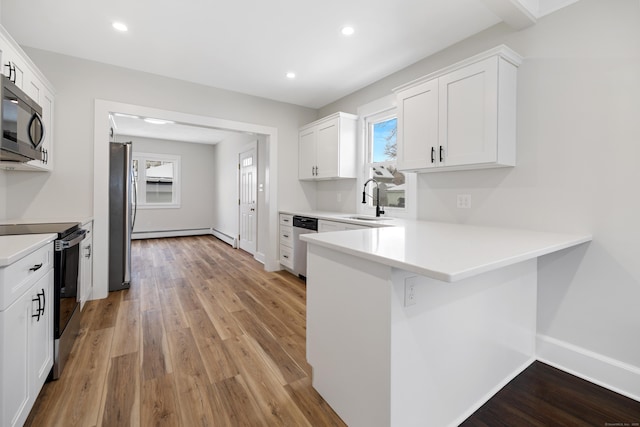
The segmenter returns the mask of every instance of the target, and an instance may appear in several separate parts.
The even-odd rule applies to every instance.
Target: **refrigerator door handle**
[[[125,151],[125,171],[124,175],[125,187],[125,193],[124,197],[126,210],[125,215],[124,240],[125,244],[124,251],[124,283],[130,283],[131,277],[131,233],[133,228],[132,223],[131,210],[132,208],[131,203],[132,183],[130,180],[130,173],[132,170],[132,146],[131,142],[124,143]]]
[[[132,167],[131,172],[131,180],[133,188],[134,195],[133,198],[133,218],[131,227],[131,231],[132,233],[135,226],[135,225],[137,214],[137,206],[138,192],[138,188],[137,183],[135,179],[135,173]]]

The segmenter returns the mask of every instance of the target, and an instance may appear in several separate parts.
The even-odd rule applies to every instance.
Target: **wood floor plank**
[[[346,427],[346,425],[341,419],[324,400],[313,388],[309,377],[306,377],[286,385],[285,389],[296,403],[299,408],[304,408],[303,413],[311,424],[316,425],[340,427]]]
[[[166,337],[161,309],[142,312],[142,375],[144,382],[153,379],[163,377],[172,372],[171,360],[168,349],[168,343]]]
[[[272,368],[266,354],[260,349],[258,344],[250,338],[244,335],[223,342],[234,357],[242,376],[260,408],[263,418],[263,425],[296,426],[311,426],[301,411],[294,403],[282,386],[280,377]]]
[[[199,351],[205,366],[210,382],[213,383],[236,376],[239,372],[231,356],[222,343],[222,340],[215,327],[206,313],[202,310],[195,310],[187,313],[188,321]]]
[[[138,282],[141,290],[140,301],[140,307],[141,311],[157,310],[160,305],[160,301],[157,287],[155,281],[154,277],[140,278]]]
[[[104,409],[101,426],[140,426],[140,395],[139,372],[139,355],[136,351],[135,353],[128,353],[118,356],[112,358],[106,382],[106,393]]]
[[[161,304],[164,322],[164,326],[167,331],[182,329],[188,327],[187,321],[175,288],[166,288],[158,291]]]
[[[210,293],[204,292],[199,292],[199,296],[204,308],[215,327],[220,337],[224,340],[240,335],[243,333],[233,316],[222,307],[215,298],[212,298]]]
[[[209,379],[194,338],[190,328],[168,331],[169,344],[171,355],[174,365],[174,377],[176,385],[180,412],[182,423],[187,426],[204,425],[213,425],[214,419],[210,403]]]
[[[87,314],[83,313],[83,319],[85,319],[86,327],[92,330],[114,327],[117,319],[117,315],[122,296],[121,292],[112,292],[108,294],[107,298],[93,302],[93,304],[88,304],[84,307]]]
[[[143,381],[141,389],[141,411],[140,426],[146,426],[169,427],[176,427],[181,426],[175,385],[172,373]]]
[[[110,349],[113,336],[114,328],[102,328],[87,332],[82,348],[78,350],[78,356],[75,360],[73,365],[67,364],[62,375],[68,378],[69,383],[74,385],[66,389],[66,395],[58,397],[63,401],[53,425],[60,426],[82,426],[96,425],[102,404],[104,402],[103,393],[110,356]]]
[[[235,427],[244,426],[249,427],[263,425],[262,418],[262,414],[258,405],[241,376],[237,375],[220,381],[211,386],[212,394],[211,400],[214,407],[214,413],[219,414],[216,418],[216,425],[227,427]]]
[[[264,325],[263,325],[251,314],[245,311],[233,313],[241,326],[246,332],[246,335],[251,336],[253,340],[259,344],[262,350],[266,354],[277,369],[283,378],[282,385],[286,384],[306,376],[305,372],[296,363]]]
[[[140,345],[140,304],[138,300],[123,300],[120,304],[116,319],[112,352],[112,356],[117,356],[129,353],[138,353]]]

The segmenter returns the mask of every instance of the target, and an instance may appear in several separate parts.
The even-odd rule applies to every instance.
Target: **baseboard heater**
[[[234,248],[238,248],[238,243],[237,238],[229,235],[213,228],[211,228],[210,231],[211,234],[224,242],[230,245]]]
[[[172,230],[150,231],[136,232],[132,233],[132,239],[144,239],[155,238],[176,237],[191,236],[212,234],[211,229],[209,228],[203,228],[199,229],[190,229]]]

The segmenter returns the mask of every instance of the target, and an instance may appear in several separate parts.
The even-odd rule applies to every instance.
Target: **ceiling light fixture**
[[[124,32],[128,31],[128,28],[124,23],[120,22],[113,22],[112,25],[113,28],[119,31]]]
[[[296,74],[292,72],[288,72],[287,74],[286,72],[286,77],[289,79],[294,79],[296,76]]]
[[[353,27],[349,26],[346,26],[341,29],[341,33],[345,36],[350,36],[354,34],[355,30]]]
[[[175,123],[175,122],[167,120],[152,118],[145,118],[144,121],[148,123],[161,125],[162,124],[171,124]]]

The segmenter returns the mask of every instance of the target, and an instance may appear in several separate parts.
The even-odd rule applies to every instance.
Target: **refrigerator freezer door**
[[[131,143],[111,143],[110,152],[109,205],[109,291],[114,291],[129,288],[130,284],[130,266],[131,256],[130,252],[131,236],[131,188],[130,173],[132,164]]]

